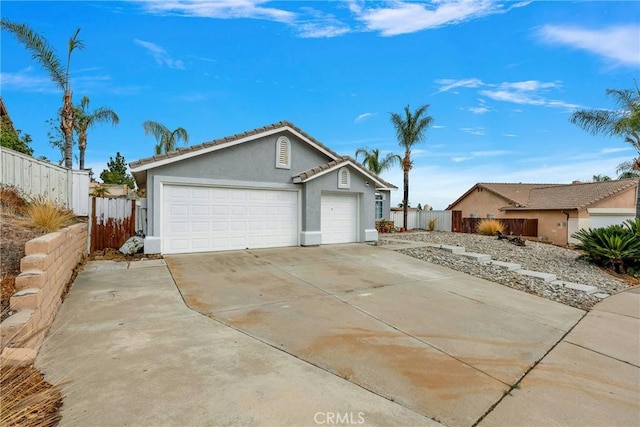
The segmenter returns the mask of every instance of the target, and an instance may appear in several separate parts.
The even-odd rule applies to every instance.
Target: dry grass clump
[[[428,231],[434,231],[436,227],[437,223],[437,218],[433,218],[428,221]]]
[[[0,426],[42,426],[46,427],[58,425],[60,418],[59,410],[62,404],[62,396],[59,387],[52,385],[45,380],[43,374],[32,366],[22,367],[16,367],[1,365],[0,370],[0,409]]]
[[[41,197],[37,197],[28,205],[25,211],[25,225],[29,227],[34,228],[48,232],[54,232],[70,224],[74,218],[73,212],[61,205]]]
[[[477,233],[482,235],[493,236],[497,234],[497,232],[504,233],[505,228],[502,222],[498,220],[494,219],[483,219],[477,226]]]
[[[27,207],[26,199],[18,188],[11,186],[6,186],[2,185],[0,188],[0,212],[9,215],[14,215],[23,214]]]

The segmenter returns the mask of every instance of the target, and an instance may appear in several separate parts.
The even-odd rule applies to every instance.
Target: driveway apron
[[[293,356],[410,410],[451,426],[470,426],[483,417],[492,406],[583,317],[582,311],[377,247],[361,244],[350,244],[303,248],[284,248],[167,256],[166,261],[186,304],[195,310],[273,348]]]

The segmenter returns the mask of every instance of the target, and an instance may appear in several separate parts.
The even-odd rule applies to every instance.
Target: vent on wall
[[[345,189],[349,189],[350,187],[350,172],[348,168],[344,167],[339,170],[338,175],[338,188]]]
[[[286,169],[290,169],[291,165],[291,156],[290,152],[291,150],[291,145],[289,139],[283,136],[282,136],[277,139],[276,144],[276,168]]]

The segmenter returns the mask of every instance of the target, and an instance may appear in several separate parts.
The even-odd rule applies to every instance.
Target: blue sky
[[[66,43],[77,27],[86,49],[74,53],[71,64],[74,101],[89,95],[92,108],[108,106],[121,117],[117,127],[102,123],[89,132],[86,162],[98,174],[117,150],[129,161],[153,155],[155,140],[144,135],[141,122],[155,119],[170,128],[185,127],[192,145],[287,119],[339,153],[352,155],[362,146],[400,153],[388,113],[429,103],[428,113],[435,119],[424,142],[413,149],[414,167],[410,176],[410,204],[428,204],[442,210],[476,182],[542,182],[567,183],[573,180],[590,180],[595,173],[615,176],[616,165],[633,157],[634,151],[620,139],[592,136],[569,122],[570,113],[578,108],[614,108],[606,88],[631,89],[640,77],[640,2],[511,2],[444,0],[427,2],[379,1],[283,1],[241,0],[197,1],[111,1],[2,1],[1,17],[26,23],[49,40],[62,58],[66,57]],[[13,36],[3,31],[1,37],[1,93],[16,127],[32,136],[35,153],[57,161],[60,155],[48,145],[46,120],[55,116],[61,104],[61,93]],[[381,176],[402,188],[402,171],[397,168]],[[402,200],[401,190],[392,195],[393,204]]]

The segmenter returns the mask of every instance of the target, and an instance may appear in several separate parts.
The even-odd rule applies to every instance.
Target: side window
[[[338,188],[343,189],[349,189],[350,187],[350,172],[348,168],[344,167],[338,171]]]
[[[375,218],[376,220],[383,219],[384,217],[384,195],[376,192],[375,197]]]
[[[287,169],[291,169],[291,145],[289,139],[286,137],[282,136],[277,139],[276,144],[276,168]]]

